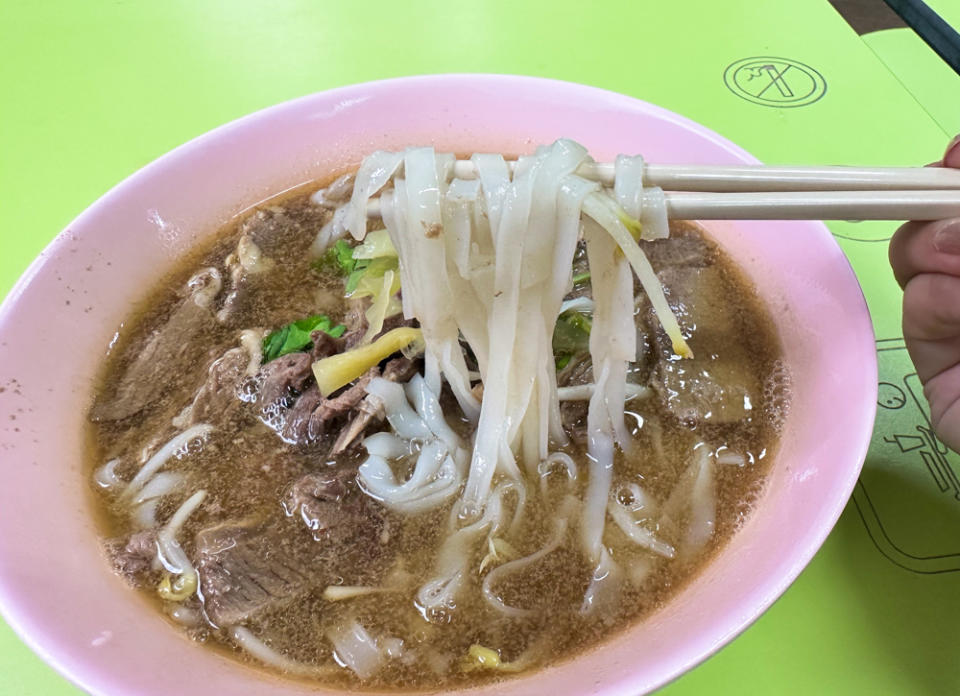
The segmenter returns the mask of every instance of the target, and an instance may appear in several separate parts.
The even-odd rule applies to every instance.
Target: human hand
[[[960,451],[960,217],[932,222],[908,222],[897,230],[890,243],[889,258],[896,280],[903,289],[903,336],[931,409],[932,424],[939,439],[955,451]],[[960,136],[956,136],[949,145],[942,161],[935,166],[960,167]]]

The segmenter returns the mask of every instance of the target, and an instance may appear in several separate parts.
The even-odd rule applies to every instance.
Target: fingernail
[[[948,221],[944,221],[936,231],[933,238],[933,245],[936,250],[941,253],[955,255],[960,255],[960,219],[955,219]]]

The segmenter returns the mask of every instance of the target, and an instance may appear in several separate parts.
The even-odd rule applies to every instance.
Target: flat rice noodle
[[[512,454],[503,451],[500,443],[509,442],[507,435],[510,429],[508,410],[517,329],[521,265],[524,247],[526,221],[529,216],[529,202],[531,183],[528,177],[521,177],[519,181],[515,177],[513,184],[503,196],[503,207],[495,218],[488,198],[488,208],[491,219],[491,230],[496,244],[495,291],[488,323],[490,352],[490,365],[497,368],[489,370],[484,383],[484,398],[476,432],[469,474],[463,497],[463,512],[467,515],[475,515],[482,509],[488,497],[492,480],[502,453],[506,455],[504,460],[512,458]],[[504,461],[499,468],[509,468],[510,464]]]
[[[612,481],[614,444],[612,436],[608,432],[592,428],[588,427],[588,450],[590,457],[587,489],[585,493],[581,529],[581,542],[586,555],[594,564],[598,561],[603,548],[602,542],[606,516],[607,502]],[[588,409],[588,422],[590,417]]]
[[[367,450],[369,454],[389,459],[393,459],[403,457],[410,454],[409,445],[395,435],[389,432],[377,432],[365,438],[362,443]]]
[[[426,609],[433,611],[454,608],[456,597],[463,586],[473,548],[492,521],[485,515],[478,522],[458,530],[447,536],[440,549],[434,569],[434,576],[417,591],[417,602]]]
[[[631,156],[619,155],[615,161],[615,172],[614,195],[618,204],[625,210],[628,215],[641,223],[642,238],[646,240],[662,239],[669,236],[669,226],[664,195],[659,187],[643,187],[643,181],[645,170],[645,164],[641,156]]]
[[[438,397],[428,385],[425,379],[415,374],[405,387],[407,397],[425,424],[431,431],[433,435],[443,441],[449,451],[454,451],[463,444],[460,439],[445,421]]]
[[[160,501],[159,498],[153,498],[135,507],[131,516],[132,519],[138,529],[149,529],[157,526],[156,511]]]
[[[441,204],[447,188],[446,179],[437,175],[447,176],[453,166],[452,156],[437,156],[431,148],[410,148],[404,154],[407,205],[406,212],[408,239],[411,256],[406,257],[408,266],[415,267],[408,275],[414,283],[412,287],[404,284],[404,295],[412,291],[411,310],[420,322],[427,348],[425,378],[435,394],[440,392],[440,373],[444,372],[462,410],[474,421],[479,415],[480,405],[471,392],[467,369],[459,343],[459,332],[453,309],[453,296],[448,279]]]
[[[461,440],[446,423],[437,397],[420,375],[416,375],[405,386],[377,377],[367,387],[368,393],[378,397],[383,402],[386,415],[396,434],[378,433],[364,440],[369,456],[359,467],[359,480],[364,491],[395,511],[406,513],[419,513],[440,505],[458,492],[465,476],[468,456]],[[422,443],[410,479],[400,482],[387,459],[399,460],[403,467],[413,451],[412,440],[418,440]]]
[[[320,229],[311,245],[309,252],[311,258],[315,259],[321,257],[326,251],[332,243],[346,236],[348,231],[347,226],[347,222],[350,217],[352,209],[349,202],[335,210],[332,218]]]
[[[630,156],[621,154],[616,157],[614,165],[615,170],[614,193],[617,202],[633,219],[641,219],[644,187],[643,182],[645,171],[645,163],[642,155]]]
[[[556,285],[555,274],[560,269],[562,277],[570,275],[576,244],[575,228],[568,219],[566,226],[558,224],[558,203],[563,183],[588,156],[583,147],[569,140],[559,140],[551,146],[539,148],[537,158],[529,161],[528,168],[520,167],[518,171],[530,179],[530,202],[520,276],[521,282],[517,326],[525,328],[524,334],[517,334],[511,383],[508,439],[513,443],[519,431],[522,435],[522,454],[527,470],[535,475],[536,465],[548,455],[550,414],[554,412],[555,433],[560,444],[566,441],[560,423],[552,358],[551,339],[562,299],[562,291],[553,299],[548,293]],[[560,230],[568,234],[562,241],[557,237]]]
[[[134,497],[159,469],[166,465],[169,460],[179,455],[182,450],[186,450],[193,441],[199,439],[205,439],[214,429],[212,425],[200,423],[193,426],[175,436],[160,448],[141,468],[127,486],[120,499],[128,500]]]
[[[455,180],[448,190],[448,195],[444,205],[444,236],[447,249],[447,269],[450,291],[456,299],[453,309],[455,320],[467,343],[472,347],[482,379],[487,373],[489,342],[486,318],[490,311],[490,305],[485,303],[477,292],[473,277],[470,254],[472,244],[471,231],[475,209],[477,205],[475,192],[472,199],[460,198],[454,186]],[[479,182],[473,181],[464,184]]]
[[[595,569],[579,612],[584,615],[599,614],[606,617],[612,617],[616,606],[619,602],[623,578],[623,572],[604,546],[600,553],[600,557]]]
[[[133,504],[138,504],[149,500],[167,495],[177,488],[184,480],[184,475],[176,472],[158,472],[141,490],[132,500]]]
[[[701,550],[713,536],[715,529],[716,507],[715,480],[713,458],[707,446],[701,445],[694,450],[694,459],[693,466],[697,468],[693,482],[690,500],[690,513],[682,544],[683,553],[688,556],[695,554]]]
[[[411,406],[408,401],[402,385],[378,377],[371,380],[366,388],[367,393],[376,396],[383,402],[386,418],[396,434],[405,439],[417,439],[424,440],[432,437],[432,432]]]
[[[404,318],[408,320],[415,317],[412,305],[412,299],[414,295],[414,282],[411,276],[409,260],[411,252],[409,248],[405,208],[406,186],[404,179],[395,179],[393,192],[384,192],[380,197],[381,209],[381,216],[390,236],[392,244],[398,253],[402,292],[401,299]]]
[[[598,365],[607,367],[607,378],[601,389],[600,381],[596,383],[594,397],[601,390],[599,407],[606,411],[606,418],[598,417],[598,426],[608,430],[623,450],[629,450],[632,442],[624,422],[627,365],[636,356],[636,331],[633,314],[633,280],[630,268],[613,239],[594,222],[588,220],[584,225],[584,234],[587,244],[587,253],[591,271],[591,283],[594,299],[593,319],[589,343],[595,374]],[[595,402],[591,397],[591,410]]]
[[[326,632],[326,636],[334,646],[336,660],[353,671],[360,679],[368,679],[376,673],[382,665],[383,657],[374,639],[361,624],[354,619],[337,625]]]
[[[386,184],[395,173],[405,158],[403,153],[383,151],[376,151],[364,159],[357,173],[349,206],[349,212],[345,221],[345,226],[356,240],[361,240],[366,236],[367,222],[367,207],[369,199]]]
[[[438,440],[424,446],[419,455],[411,478],[402,483],[398,481],[391,466],[383,457],[371,455],[359,466],[359,479],[364,491],[394,511],[413,514],[425,511],[444,503],[458,491],[462,477],[458,472],[455,462]]]
[[[229,631],[232,638],[242,649],[255,658],[268,665],[288,674],[316,677],[328,676],[340,668],[326,668],[296,661],[286,657],[273,649],[254,635],[249,629],[241,626],[233,626]]]
[[[202,503],[206,496],[206,491],[201,489],[196,492],[184,501],[157,535],[158,556],[162,564],[169,572],[179,575],[197,573],[177,540],[176,536],[189,517]]]
[[[641,525],[629,509],[615,501],[611,501],[608,508],[609,515],[625,535],[636,544],[650,551],[666,558],[671,559],[675,557],[676,551],[673,546],[659,539],[654,532]]]
[[[94,473],[94,480],[99,487],[107,489],[118,487],[123,483],[116,473],[115,468],[122,461],[118,458],[114,458],[105,463],[102,467],[98,468]]]
[[[510,183],[510,171],[503,157],[497,154],[478,153],[470,157],[482,186],[491,235],[491,241],[495,246],[497,232],[500,228],[501,218],[506,191]]]
[[[461,278],[470,278],[470,257],[472,246],[473,209],[481,192],[479,180],[471,180],[453,179],[448,187],[443,206],[444,239],[448,261],[452,261]]]
[[[503,528],[504,520],[503,495],[518,484],[501,483],[492,492],[480,518],[464,527],[455,530],[455,525],[459,519],[456,506],[451,514],[451,525],[454,529],[445,539],[438,554],[434,569],[433,577],[420,588],[417,594],[417,602],[424,608],[431,611],[454,608],[456,596],[463,587],[471,557],[479,540],[484,536],[489,541]],[[518,512],[510,526],[516,525],[518,513],[522,510],[524,498],[518,499]]]
[[[667,301],[662,288],[646,256],[618,216],[616,203],[608,196],[598,193],[585,197],[582,210],[608,232],[614,239],[629,262],[648,297],[660,323],[671,340],[674,352],[681,357],[692,357],[692,352],[684,339],[677,320]]]
[[[553,520],[554,527],[550,537],[543,547],[531,554],[508,562],[493,569],[485,577],[482,583],[482,592],[487,603],[497,610],[512,618],[531,616],[533,611],[508,605],[494,593],[493,586],[502,580],[505,576],[519,571],[536,563],[557,549],[565,540],[569,524],[569,519],[573,514],[577,504],[576,499],[571,496],[566,496]]]
[[[560,314],[571,310],[586,314],[592,314],[594,307],[594,303],[592,299],[586,296],[582,296],[563,301],[560,307]]]
[[[635,353],[635,330],[632,325],[633,315],[632,277],[626,264],[616,253],[616,244],[594,223],[586,221],[584,227],[595,307],[590,337],[590,350],[595,379],[593,393],[588,404],[587,427],[588,453],[590,457],[588,487],[585,495],[581,529],[581,540],[586,556],[600,568],[607,553],[602,543],[614,462],[614,443],[619,442],[626,449],[630,442],[624,420],[624,406],[627,363]],[[587,597],[584,606],[593,606],[593,600]],[[605,586],[614,581],[601,578]]]
[[[650,187],[643,190],[643,203],[642,212],[639,218],[643,231],[643,238],[650,240],[667,238],[669,234],[669,223],[664,192],[658,187]]]

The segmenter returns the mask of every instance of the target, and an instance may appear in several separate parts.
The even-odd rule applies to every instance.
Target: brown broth
[[[764,307],[733,261],[717,249],[713,260],[720,268],[725,297],[736,303],[734,336],[750,336],[746,346],[728,347],[749,354],[749,368],[764,387],[755,397],[751,418],[737,424],[688,426],[678,421],[654,397],[628,407],[645,419],[643,428],[633,427],[636,442],[632,456],[617,455],[615,485],[634,480],[662,504],[687,467],[694,444],[704,441],[754,455],[746,466],[716,465],[717,516],[715,536],[695,558],[667,563],[639,550],[608,520],[605,542],[624,569],[646,560],[654,566],[642,584],[627,583],[615,610],[588,619],[577,613],[592,572],[580,555],[575,528],[568,533],[564,545],[531,570],[522,571],[498,588],[505,602],[537,610],[533,618],[507,619],[482,601],[479,576],[471,575],[456,610],[426,621],[411,599],[417,587],[430,577],[438,545],[443,539],[450,507],[407,518],[387,514],[393,533],[393,557],[352,569],[342,584],[381,584],[399,562],[410,577],[403,592],[371,595],[333,604],[323,599],[321,585],[302,598],[262,613],[244,625],[264,642],[291,659],[323,667],[322,684],[367,689],[421,689],[454,688],[510,677],[502,672],[460,669],[471,644],[497,649],[505,663],[529,652],[535,656],[529,670],[570,658],[601,643],[654,612],[679,591],[736,532],[760,494],[775,451],[787,386],[780,364],[780,342]],[[341,319],[340,280],[311,270],[306,250],[324,219],[306,198],[317,184],[266,202],[256,210],[285,211],[301,228],[270,250],[276,265],[252,302],[227,327],[213,321],[199,336],[189,358],[168,367],[169,387],[162,398],[140,414],[121,421],[90,423],[87,478],[108,459],[121,457],[118,473],[127,481],[135,473],[143,447],[156,448],[178,432],[169,421],[190,403],[211,362],[236,343],[237,329],[255,326],[274,328],[319,311]],[[188,556],[192,556],[196,531],[225,520],[269,520],[283,527],[291,544],[315,544],[302,522],[285,516],[279,502],[286,487],[301,474],[346,462],[329,462],[320,450],[287,445],[259,420],[251,408],[237,408],[221,423],[202,449],[167,467],[188,474],[184,490],[163,500],[156,511],[159,521],[167,518],[190,492],[203,486],[209,495],[179,536]],[[186,280],[201,266],[218,266],[226,277],[222,260],[235,246],[243,220],[224,228],[211,243],[191,254],[136,307],[108,358],[97,394],[108,394],[146,337],[168,317]],[[413,664],[395,660],[373,678],[362,682],[347,670],[336,667],[325,632],[349,616],[358,619],[372,634],[402,637]],[[553,490],[544,504],[532,485],[524,528],[510,542],[521,556],[537,551],[548,538],[560,494]],[[92,484],[94,509],[105,539],[124,538],[134,531],[127,508]],[[195,640],[247,663],[259,664],[237,648],[224,630],[205,625],[187,630]],[[167,615],[173,605],[160,599],[154,589],[162,574],[148,575],[140,593],[158,610]],[[671,224],[675,235],[702,234],[694,225]],[[722,353],[728,345],[700,346],[694,331],[692,349]],[[677,532],[665,529],[659,532],[670,541]]]

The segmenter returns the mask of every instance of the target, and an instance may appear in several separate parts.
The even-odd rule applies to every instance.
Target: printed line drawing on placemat
[[[754,56],[735,61],[726,67],[723,76],[724,83],[730,91],[739,97],[756,104],[770,107],[791,108],[805,106],[816,102],[826,94],[827,84],[820,72],[810,66],[795,59],[771,56]]]
[[[907,353],[902,338],[877,340],[880,381],[879,385],[877,419],[872,442],[862,474],[854,492],[853,500],[870,537],[880,552],[896,565],[915,573],[930,574],[960,571],[960,536],[954,533],[960,523],[960,479],[957,475],[960,458],[939,441],[934,433],[922,386]]]
[[[831,232],[835,238],[851,241],[871,243],[882,242],[889,242],[893,234],[882,237],[861,237],[845,234],[835,232]]]

